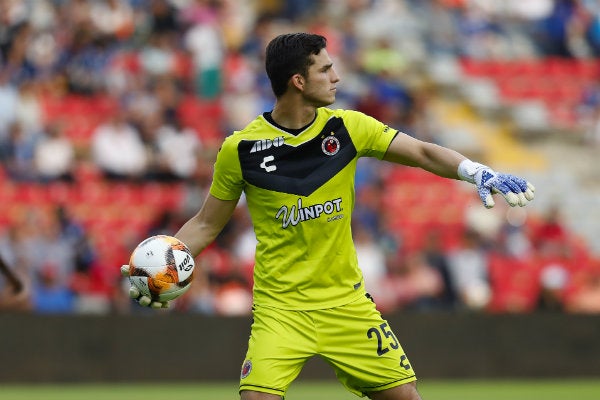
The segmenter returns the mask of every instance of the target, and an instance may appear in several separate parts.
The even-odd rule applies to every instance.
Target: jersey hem
[[[298,307],[288,306],[278,304],[264,303],[254,302],[254,306],[271,308],[288,311],[311,311],[320,310],[338,307],[343,306],[349,304],[366,295],[366,291],[364,290],[358,291],[354,296],[349,296],[338,302],[324,303],[320,303],[313,306],[306,304]]]
[[[220,200],[226,201],[239,200],[239,199],[241,196],[234,197],[236,196],[231,196],[223,195],[222,193],[214,191],[212,187],[209,189],[209,193],[214,197]]]
[[[386,149],[385,150],[381,155],[380,157],[376,157],[380,160],[383,160],[387,154],[390,146],[393,141],[400,132],[401,131],[395,130],[396,131],[387,145]]]
[[[240,385],[239,390],[239,394],[243,391],[252,391],[271,394],[276,395],[282,396],[282,398],[285,394],[285,391],[277,389],[264,387],[260,386],[252,385],[247,384],[249,385]]]
[[[409,383],[417,380],[416,375],[413,375],[406,378],[401,379],[387,384],[375,387],[365,388],[360,388],[362,396],[366,396],[370,393],[378,392],[389,389]]]

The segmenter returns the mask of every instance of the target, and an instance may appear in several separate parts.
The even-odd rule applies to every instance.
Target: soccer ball
[[[130,283],[138,289],[142,295],[150,297],[154,301],[162,302],[172,300],[180,296],[188,290],[192,282],[195,264],[194,259],[190,251],[184,243],[174,237],[165,235],[155,235],[144,240],[133,250],[129,263],[129,275]]]

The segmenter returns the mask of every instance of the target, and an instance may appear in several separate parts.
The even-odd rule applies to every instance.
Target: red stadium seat
[[[540,291],[539,269],[538,265],[534,260],[520,259],[500,254],[492,254],[488,259],[489,274],[492,288],[492,298],[488,309],[493,312],[517,312],[521,313],[534,311]]]

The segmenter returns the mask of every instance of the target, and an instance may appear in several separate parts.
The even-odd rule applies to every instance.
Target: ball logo
[[[183,262],[178,265],[178,270],[181,271],[190,271],[194,266],[193,262],[192,264],[192,259],[190,255],[186,255],[186,256],[183,261]]]
[[[323,140],[321,147],[323,152],[327,155],[332,156],[338,153],[338,152],[340,148],[340,143],[338,139],[334,136],[330,135]]]
[[[252,363],[250,360],[246,360],[243,365],[242,368],[241,375],[241,379],[243,379],[247,377],[250,373],[252,369]]]

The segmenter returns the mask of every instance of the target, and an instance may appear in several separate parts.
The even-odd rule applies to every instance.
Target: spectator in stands
[[[38,271],[32,293],[33,312],[43,314],[69,314],[74,312],[75,296],[68,286],[61,284],[53,265],[49,264]]]
[[[460,36],[460,52],[465,56],[476,59],[480,59],[493,58],[499,55],[502,42],[502,33],[490,14],[485,12],[482,8],[477,5],[471,5],[460,10],[458,25]]]
[[[174,74],[177,66],[177,57],[176,52],[177,48],[175,44],[176,37],[169,33],[154,33],[149,36],[148,41],[145,46],[141,49],[139,56],[140,65],[147,75],[154,76],[161,76],[167,74]]]
[[[167,235],[171,233],[175,229],[181,225],[182,221],[185,221],[185,216],[180,215],[180,213],[175,210],[169,209],[165,209],[152,221],[150,222],[149,227],[145,235],[147,237],[164,234]]]
[[[364,160],[359,160],[359,164],[362,168],[357,173],[356,193],[357,201],[357,205],[354,210],[354,219],[358,230],[367,230],[370,237],[377,240],[381,234],[382,229],[380,225],[381,215],[381,199],[383,191],[383,185],[370,169],[372,165],[372,160],[367,160],[360,162]]]
[[[463,233],[461,245],[449,254],[449,263],[451,278],[461,306],[471,310],[483,310],[488,304],[491,297],[491,290],[489,282],[488,273],[487,257],[481,236],[473,230],[468,229]]]
[[[87,231],[78,221],[69,214],[70,210],[63,205],[58,205],[53,209],[54,214],[51,218],[55,218],[60,239],[66,243],[64,244],[72,249],[74,260],[74,270],[83,273],[88,273],[93,267],[97,259],[97,255],[92,245],[91,240]]]
[[[393,40],[389,37],[385,36],[378,39],[373,46],[366,49],[362,55],[361,62],[362,68],[369,74],[375,76],[382,76],[386,81],[395,82],[397,77],[407,68],[408,61],[406,59],[398,49],[394,47]]]
[[[105,72],[109,67],[116,50],[116,46],[112,38],[105,36],[100,36],[93,30],[93,26],[88,24],[79,26],[72,36],[72,41],[66,49],[62,62],[66,77],[68,89],[71,93],[75,93],[83,95],[91,95],[102,92],[106,84],[105,79]]]
[[[540,282],[541,288],[537,306],[538,310],[544,311],[561,312],[564,310],[565,304],[565,291],[569,283],[570,275],[568,271],[564,265],[557,263],[543,266],[540,275]]]
[[[218,13],[219,3],[203,2],[193,2],[179,14],[185,23],[191,25],[184,35],[184,46],[191,53],[194,71],[194,84],[195,92],[200,98],[213,99],[222,93],[222,68],[225,52],[220,34],[219,36]]]
[[[0,145],[0,159],[10,178],[16,181],[32,181],[36,179],[34,163],[34,156],[36,144],[36,138],[26,132],[18,122],[13,122],[8,129],[8,137],[6,141]]]
[[[154,113],[145,115],[138,119],[133,126],[138,133],[141,140],[145,148],[147,160],[143,180],[165,182],[171,180],[172,176],[169,171],[163,160],[160,156],[158,146],[158,130],[164,120],[161,112]]]
[[[159,100],[155,94],[147,84],[145,80],[145,75],[139,76],[139,71],[128,71],[123,78],[123,86],[118,89],[118,99],[128,120],[135,129],[142,130],[141,126],[144,125],[147,118],[151,118],[158,114],[163,114],[164,110]]]
[[[96,257],[87,234],[81,225],[74,221],[63,207],[58,206],[44,213],[40,213],[36,221],[38,228],[38,234],[32,236],[31,244],[36,246],[33,255],[37,265],[34,277],[34,284],[32,292],[34,301],[34,312],[68,312],[103,313],[108,312],[110,304],[107,295],[106,280],[103,273],[95,265]]]
[[[31,132],[36,133],[43,130],[44,119],[41,101],[38,93],[40,86],[37,82],[31,81],[25,81],[19,86],[17,102],[14,110],[16,119],[21,125],[26,132]]]
[[[42,209],[34,213],[26,218],[25,225],[27,235],[24,241],[25,247],[29,257],[31,257],[32,265],[37,276],[43,279],[47,279],[46,272],[52,279],[53,285],[68,287],[71,275],[76,269],[76,247],[74,246],[71,238],[63,234],[63,227],[60,220],[60,213],[53,209]]]
[[[165,121],[157,130],[156,143],[158,151],[158,155],[168,174],[176,181],[188,181],[194,179],[197,173],[199,156],[202,149],[202,144],[196,131],[190,127],[186,127],[182,126],[177,118]]]
[[[151,0],[149,11],[147,15],[150,26],[150,31],[156,33],[175,33],[178,31],[179,27],[177,20],[177,13],[172,1],[166,0]]]
[[[141,179],[146,172],[148,161],[146,150],[138,131],[130,124],[124,111],[122,109],[110,117],[93,131],[91,146],[93,160],[102,171],[107,179],[114,180],[124,180],[135,181]]]
[[[598,80],[584,89],[581,103],[578,106],[578,116],[581,126],[585,129],[584,136],[585,143],[594,146],[600,146],[600,80]]]
[[[506,220],[495,239],[498,245],[500,251],[509,256],[524,260],[533,257],[534,250],[528,230],[526,213],[519,210],[511,210],[507,210]]]
[[[172,75],[167,74],[162,76],[155,78],[150,86],[152,96],[156,99],[162,119],[163,119],[169,123],[176,123],[176,120],[179,116],[177,111],[182,99],[182,91],[176,77]]]
[[[239,274],[243,276],[248,284],[248,288],[251,284],[253,279],[253,273],[255,257],[255,252],[257,241],[253,226],[247,209],[238,206],[234,212],[235,224],[234,222],[235,229],[233,241],[231,245],[232,252],[236,259],[236,262],[239,266]]]
[[[198,271],[200,272],[195,272],[194,283],[187,292],[185,297],[178,298],[175,305],[178,309],[188,312],[210,315],[214,315],[216,313],[215,304],[215,286],[210,284],[205,268]]]
[[[427,20],[431,29],[430,34],[425,37],[427,48],[430,54],[454,55],[459,53],[460,40],[458,38],[458,32],[455,13],[449,10],[447,5],[440,1],[433,1],[429,2],[424,2],[416,8],[417,17],[422,20]]]
[[[225,281],[217,283],[214,295],[214,304],[216,313],[225,316],[242,316],[249,315],[251,312],[253,304],[253,299],[251,290],[249,290],[246,280],[241,277],[233,275],[228,277]]]
[[[222,315],[249,315],[252,305],[252,297],[251,286],[246,277],[241,263],[229,250],[232,246],[226,244],[235,239],[234,219],[225,232],[214,245],[205,250],[201,258],[201,268],[206,271],[210,290],[200,289],[195,294],[191,307],[201,312],[208,312],[208,306],[212,305],[214,313]]]
[[[415,251],[403,256],[400,263],[395,263],[399,270],[390,271],[388,277],[393,283],[393,289],[398,297],[398,303],[399,307],[406,310],[419,311],[428,311],[439,308],[441,297],[444,291],[444,282],[440,271],[429,264],[421,251]]]
[[[571,57],[572,53],[568,41],[568,28],[569,22],[576,12],[577,2],[572,0],[555,0],[553,10],[547,17],[540,21],[539,25],[538,42],[542,49],[544,55],[564,57]]]
[[[34,158],[35,171],[39,179],[43,182],[61,181],[68,182],[72,182],[74,178],[73,172],[75,167],[75,150],[73,144],[65,134],[63,129],[63,125],[55,123],[49,125],[43,133],[41,138],[35,147]]]
[[[543,253],[562,254],[569,252],[569,233],[564,224],[562,214],[558,205],[552,205],[546,212],[543,220],[532,233],[532,237],[531,239],[534,247],[539,251]]]
[[[364,277],[366,290],[370,293],[381,306],[387,310],[395,308],[396,304],[395,298],[391,299],[386,298],[386,293],[383,293],[383,282],[388,279],[387,275],[386,254],[384,250],[376,239],[375,234],[370,227],[355,220],[352,230],[359,264]]]
[[[107,0],[99,2],[92,2],[90,12],[93,17],[92,22],[101,35],[106,35],[119,40],[127,39],[134,32],[134,14],[128,0]]]
[[[35,67],[29,58],[28,47],[33,35],[33,28],[31,24],[28,20],[23,20],[14,26],[13,34],[7,47],[7,53],[4,65],[5,71],[9,74],[9,78],[12,83],[20,84],[35,77],[36,73]]]
[[[13,125],[16,122],[17,110],[19,99],[18,87],[9,81],[9,73],[0,67],[0,146],[5,145],[9,139],[9,127]]]
[[[422,255],[426,263],[436,270],[443,282],[443,286],[437,298],[439,308],[451,310],[456,306],[457,300],[457,295],[450,271],[448,256],[442,245],[441,236],[440,232],[434,230],[427,233],[425,239],[422,250]]]
[[[224,88],[223,101],[225,114],[224,119],[228,123],[224,128],[228,131],[232,131],[242,129],[251,116],[264,111],[265,105],[257,86],[256,71],[256,67],[250,58],[240,53],[230,54],[226,60],[223,73],[229,78],[224,83]]]
[[[565,300],[565,310],[572,313],[593,314],[600,314],[600,264],[594,267],[596,268],[591,268],[584,273],[578,276],[579,281],[576,288]]]
[[[596,1],[592,0],[583,0],[584,7],[587,7],[591,19],[587,31],[587,36],[594,58],[600,56],[600,5]]]

